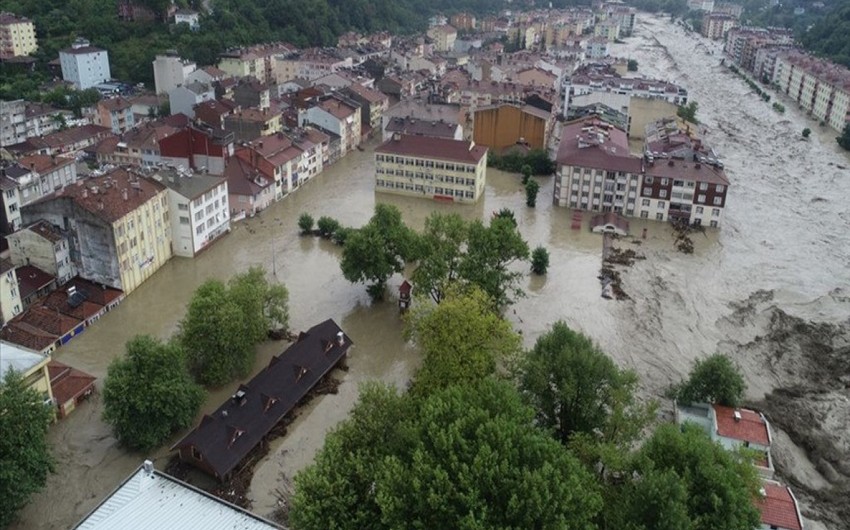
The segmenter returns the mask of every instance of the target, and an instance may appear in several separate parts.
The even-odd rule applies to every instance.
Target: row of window
[[[461,198],[474,199],[474,192],[448,188],[427,186],[419,185],[415,184],[389,181],[378,179],[375,186],[390,189],[396,189],[427,194],[450,196]]]
[[[434,175],[418,172],[398,170],[384,170],[381,168],[377,168],[375,173],[383,175],[421,179],[429,181],[446,182],[444,183],[463,185],[474,187],[476,182],[475,179],[440,175]]]
[[[673,186],[677,186],[694,187],[694,181],[673,180]],[[708,191],[709,184],[705,182],[699,182],[699,189],[702,191]],[[650,185],[654,183],[654,177],[650,176],[645,176],[644,183]],[[715,190],[717,193],[721,193],[725,190],[725,186],[720,184],[715,185]],[[666,178],[661,178],[660,181],[661,186],[668,186],[670,179]]]
[[[447,163],[437,161],[399,157],[378,154],[375,161],[382,162],[393,163],[418,167],[432,168],[450,171],[456,171],[475,172],[475,166],[471,165]]]

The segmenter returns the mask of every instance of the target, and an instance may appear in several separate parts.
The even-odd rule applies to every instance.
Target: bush
[[[536,200],[539,190],[539,185],[535,180],[530,180],[525,184],[526,198],[526,202],[527,206],[532,208],[536,206]]]
[[[627,70],[631,72],[636,72],[638,69],[638,61],[633,59],[629,59],[627,65]]]
[[[808,138],[809,138],[811,133],[811,129],[809,128],[804,128],[802,132],[802,137],[807,139]]]
[[[850,150],[850,124],[846,124],[842,132],[841,136],[836,137],[836,141],[842,148],[846,150]]]
[[[785,110],[785,106],[777,102],[774,102],[772,106],[774,110],[775,110],[781,114],[784,114]]]
[[[549,264],[549,252],[542,246],[537,246],[532,253],[531,269],[534,274],[541,275],[545,275],[547,272]]]
[[[341,224],[336,220],[327,216],[323,216],[319,218],[317,225],[320,235],[325,238],[330,238],[341,228]]]
[[[312,232],[313,228],[315,222],[313,217],[307,213],[302,213],[299,217],[298,221],[298,225],[303,235]]]

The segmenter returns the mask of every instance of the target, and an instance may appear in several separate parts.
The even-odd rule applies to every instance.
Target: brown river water
[[[753,347],[753,341],[767,330],[775,311],[808,321],[842,323],[850,314],[850,271],[847,199],[850,195],[850,172],[837,167],[850,165],[833,140],[834,134],[821,131],[792,106],[782,117],[747,93],[747,87],[716,66],[720,59],[712,45],[664,22],[641,15],[637,35],[619,50],[639,61],[643,75],[657,75],[685,85],[700,104],[700,117],[707,127],[706,140],[718,150],[733,183],[723,229],[694,236],[695,254],[686,256],[674,251],[668,225],[630,219],[632,234],[648,228],[648,239],[635,249],[647,256],[624,274],[624,287],[634,300],[618,302],[601,299],[598,278],[602,239],[586,230],[570,230],[570,211],[552,206],[552,179],[540,177],[541,189],[536,209],[527,208],[518,177],[489,170],[486,194],[477,205],[459,206],[373,193],[372,143],[363,153],[355,151],[257,218],[238,223],[232,232],[194,260],[175,258],[117,308],[56,353],[56,358],[103,379],[110,361],[123,352],[124,341],[141,332],[164,338],[174,332],[194,289],[207,278],[226,278],[253,265],[263,265],[290,289],[291,326],[296,332],[329,317],[337,320],[356,345],[337,394],[318,397],[302,410],[284,438],[273,441],[271,453],[257,467],[249,494],[256,512],[267,516],[276,506],[275,490],[311,461],[326,432],[346,416],[356,400],[358,383],[375,378],[402,387],[418,365],[417,350],[405,343],[393,291],[403,278],[391,279],[389,300],[372,305],[363,286],[344,281],[338,266],[339,247],[322,240],[297,235],[297,217],[301,212],[335,217],[345,225],[359,226],[368,220],[376,201],[397,205],[409,225],[419,229],[431,211],[456,212],[467,218],[486,218],[503,207],[515,210],[521,231],[531,246],[543,245],[549,248],[551,265],[546,277],[526,277],[526,295],[507,314],[529,344],[558,318],[593,337],[619,363],[639,371],[646,396],[655,395],[687,372],[695,358],[720,350],[732,353],[747,373],[750,399],[757,400],[794,378],[796,364],[785,364],[781,373],[764,348]],[[46,486],[22,512],[15,529],[62,529],[74,525],[148,456],[162,469],[169,456],[166,447],[150,455],[129,453],[119,447],[101,419],[102,405],[97,396],[49,431],[58,467]],[[776,441],[795,477],[817,490],[832,484],[794,441],[779,431]],[[203,411],[213,410],[235,390],[236,383],[210,393]],[[285,347],[285,342],[261,345],[255,371]],[[828,420],[846,432],[850,413],[832,407]],[[850,451],[846,438],[835,442],[845,459]],[[807,143],[798,138],[805,125],[815,132]],[[813,500],[803,499],[804,510],[819,515]]]

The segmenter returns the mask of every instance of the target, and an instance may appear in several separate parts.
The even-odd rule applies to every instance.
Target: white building
[[[195,116],[194,107],[200,103],[215,100],[215,93],[213,88],[209,85],[196,82],[192,82],[184,86],[177,86],[168,93],[171,115],[182,113],[193,119]]]
[[[62,74],[64,80],[72,83],[78,90],[84,90],[105,82],[111,79],[108,55],[107,51],[90,45],[89,41],[79,38],[70,47],[59,52]]]
[[[156,94],[167,94],[175,88],[181,85],[187,84],[187,79],[197,68],[196,63],[181,58],[175,54],[169,54],[165,55],[157,55],[153,63],[155,86]]]
[[[172,237],[173,253],[178,256],[193,257],[210,244],[230,230],[230,219],[228,201],[228,187],[226,178],[170,170],[157,173],[153,178],[168,188],[168,196]]]
[[[183,23],[188,25],[191,30],[195,31],[200,29],[199,18],[199,12],[187,9],[178,9],[174,15],[174,20],[175,24],[179,24]]]

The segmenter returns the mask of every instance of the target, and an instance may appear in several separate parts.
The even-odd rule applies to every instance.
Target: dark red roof
[[[487,154],[487,148],[482,146],[476,146],[473,142],[461,140],[421,136],[413,136],[401,134],[395,136],[377,148],[376,153],[436,159],[471,164],[476,164]]]
[[[790,489],[786,486],[767,481],[762,484],[766,496],[755,501],[761,513],[761,519],[763,524],[770,527],[788,530],[802,530],[802,523],[799,511]]]
[[[741,408],[737,409],[713,404],[717,422],[717,433],[724,437],[766,446],[770,446],[770,438],[767,423],[761,414],[755,411]],[[735,419],[735,412],[739,413],[741,419]]]
[[[93,386],[96,378],[86,373],[66,365],[57,361],[51,360],[48,364],[48,369],[52,391],[55,401],[60,405],[64,404],[73,399],[83,394]]]
[[[643,168],[641,158],[631,155],[626,133],[601,119],[591,116],[569,123],[564,126],[556,160],[561,165],[565,165],[624,172],[639,174]]]
[[[16,322],[26,324],[44,332],[57,337],[62,337],[83,322],[79,319],[65,315],[56,310],[39,305],[34,305],[10,321],[10,324]]]
[[[55,281],[55,277],[48,273],[32,265],[26,265],[17,268],[16,273],[18,280],[21,299],[25,299]]]
[[[58,336],[47,332],[25,322],[17,321],[13,319],[4,326],[0,332],[0,338],[11,343],[16,344],[35,351],[41,351],[50,346],[58,340]]]
[[[656,177],[708,183],[713,184],[729,185],[729,181],[722,169],[714,165],[677,159],[658,159],[651,164],[647,164],[645,168],[646,175]]]

